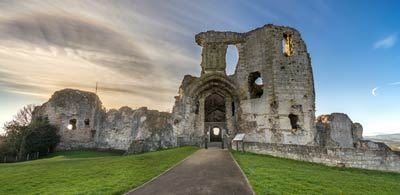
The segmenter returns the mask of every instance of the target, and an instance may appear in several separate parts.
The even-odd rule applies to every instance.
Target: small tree
[[[15,115],[13,120],[5,124],[4,128],[6,132],[6,136],[4,139],[4,146],[2,146],[4,151],[4,155],[14,156],[18,155],[19,159],[23,159],[25,155],[30,153],[39,152],[43,154],[49,150],[53,150],[58,143],[60,138],[57,134],[57,128],[49,123],[48,117],[38,117],[32,120],[32,113],[35,107],[34,105],[28,105],[19,111],[17,115]]]
[[[2,159],[5,155],[7,151],[7,148],[5,142],[5,137],[0,135],[0,155],[1,159],[0,160],[2,160]]]
[[[37,105],[32,104],[28,104],[30,105],[25,106],[21,109],[19,111],[14,117],[14,121],[21,126],[26,126],[30,124],[32,119],[32,114],[36,106]]]
[[[24,138],[27,131],[27,127],[31,122],[32,118],[32,114],[36,106],[34,104],[30,104],[26,106],[25,106],[21,109],[18,112],[14,117],[12,121],[6,122],[4,126],[4,130],[6,131],[6,137],[4,141],[4,142],[6,146],[7,150],[6,154],[13,156],[18,154],[21,158],[21,147]]]
[[[19,124],[14,120],[9,122],[7,122],[4,126],[5,131],[6,129],[6,136],[4,140],[7,150],[6,149],[6,154],[9,155],[14,156],[20,153],[20,149],[22,141],[22,139],[24,136],[26,130],[26,126],[23,126]]]
[[[57,134],[57,128],[50,124],[47,117],[38,117],[31,122],[27,127],[27,131],[23,139],[23,144],[20,150],[25,152],[23,153],[30,153],[39,152],[43,154],[47,153],[48,150],[52,151],[59,142],[61,138]]]

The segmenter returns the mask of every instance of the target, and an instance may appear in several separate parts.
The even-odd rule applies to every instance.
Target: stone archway
[[[192,98],[188,99],[188,104],[191,105],[191,110],[194,114],[193,129],[194,134],[200,138],[201,140],[200,146],[208,147],[210,142],[210,136],[211,130],[215,127],[221,128],[220,129],[221,142],[214,141],[212,146],[218,146],[230,148],[230,143],[237,130],[237,122],[238,116],[235,112],[240,112],[238,105],[240,106],[238,90],[231,80],[224,74],[219,73],[209,73],[202,76],[198,82],[193,82],[191,87],[187,88],[186,94],[190,94]]]

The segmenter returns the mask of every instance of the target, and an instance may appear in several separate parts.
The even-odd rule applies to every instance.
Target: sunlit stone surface
[[[244,149],[248,151],[334,165],[383,170],[400,171],[400,158],[398,153],[393,151],[383,144],[362,139],[362,125],[354,122],[345,114],[337,113],[315,117],[315,98],[314,83],[311,62],[306,46],[298,31],[289,27],[267,25],[245,33],[207,31],[196,35],[195,40],[202,48],[201,77],[185,75],[178,91],[172,113],[161,112],[145,108],[133,109],[124,106],[118,110],[106,110],[96,94],[77,90],[67,89],[55,92],[50,100],[36,109],[35,116],[42,115],[49,117],[50,122],[58,126],[61,137],[60,149],[89,148],[115,149],[136,153],[186,145],[205,147],[212,142],[216,142],[225,147],[239,149],[232,146],[232,139],[238,134],[244,134]],[[234,74],[226,75],[226,52],[229,45],[237,46],[239,58]]]

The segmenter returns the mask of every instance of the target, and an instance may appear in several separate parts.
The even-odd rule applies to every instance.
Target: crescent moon
[[[374,87],[376,88],[373,88],[371,92],[373,96],[377,96],[376,92],[379,87]]]

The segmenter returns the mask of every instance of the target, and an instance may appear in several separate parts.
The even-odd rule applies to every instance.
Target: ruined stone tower
[[[202,59],[201,66],[202,70],[200,78],[186,75],[180,87],[173,111],[174,128],[178,143],[196,143],[202,146],[203,138],[207,133],[211,142],[213,135],[212,129],[217,128],[221,129],[222,141],[226,136],[228,144],[236,133],[246,133],[246,140],[251,141],[273,143],[296,144],[313,144],[315,132],[315,98],[311,62],[304,43],[298,31],[293,28],[269,25],[244,33],[210,31],[197,34],[195,40],[202,48]],[[239,58],[234,75],[227,75],[225,58],[228,45],[236,45]]]
[[[119,109],[106,110],[95,93],[66,89],[55,92],[48,102],[36,108],[33,116],[47,116],[50,122],[58,127],[61,141],[57,148],[63,150],[67,149],[88,148],[122,150],[128,153],[137,153],[180,146],[191,145],[205,147],[212,144],[239,150],[239,147],[231,147],[235,136],[242,137],[242,150],[336,166],[343,166],[400,172],[400,152],[393,151],[384,144],[362,139],[362,124],[352,122],[346,114],[336,113],[319,116],[315,121],[315,99],[313,75],[310,58],[305,45],[298,31],[292,28],[272,25],[266,25],[260,28],[244,33],[210,31],[197,34],[195,40],[202,48],[201,77],[185,75],[176,97],[172,113],[162,112],[145,108],[133,109],[125,106]],[[226,54],[228,45],[236,45],[239,58],[234,75],[226,75]]]

